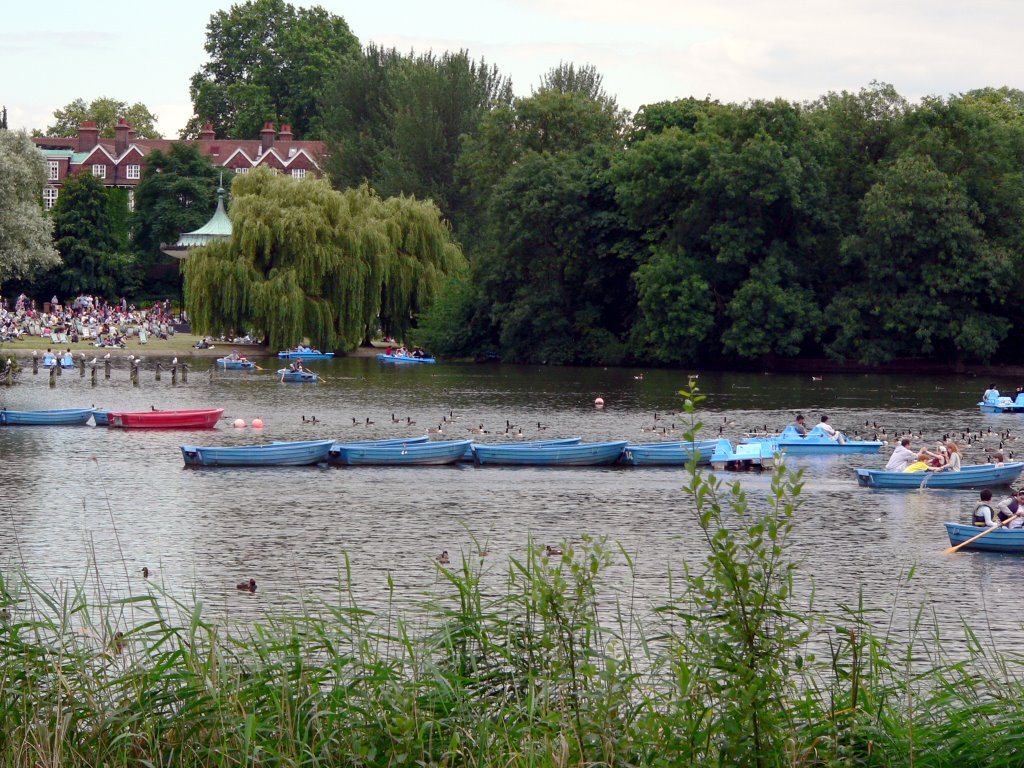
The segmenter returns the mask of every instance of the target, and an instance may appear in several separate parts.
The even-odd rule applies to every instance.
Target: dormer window
[[[59,162],[52,160],[48,162],[48,180],[53,181],[59,180]]]

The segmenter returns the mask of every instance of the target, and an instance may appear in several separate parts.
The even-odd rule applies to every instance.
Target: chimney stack
[[[278,134],[277,139],[278,143],[285,144],[291,143],[293,136],[291,129],[290,124],[282,124],[280,132]]]
[[[212,123],[208,122],[203,125],[199,135],[199,140],[210,141],[215,139],[215,133]]]
[[[115,155],[118,157],[124,153],[128,147],[131,128],[130,124],[123,117],[119,118],[115,128]]]
[[[273,146],[275,138],[275,130],[272,122],[266,121],[260,133],[261,139],[261,154],[266,152]]]
[[[94,148],[98,143],[99,132],[95,121],[84,121],[79,125],[78,148],[78,152],[87,152]]]

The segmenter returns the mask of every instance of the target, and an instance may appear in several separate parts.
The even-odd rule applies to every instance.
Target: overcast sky
[[[1017,0],[902,0],[774,0],[473,0],[399,0],[395,2],[342,2],[326,0],[317,4],[344,18],[360,41],[415,51],[465,49],[511,78],[517,95],[527,95],[546,71],[561,61],[597,66],[607,90],[630,112],[647,103],[692,96],[730,102],[779,97],[796,101],[812,100],[830,91],[856,91],[875,80],[890,83],[911,102],[929,94],[944,96],[986,86],[1024,88],[1024,47],[1019,40],[1024,24],[1024,3]],[[203,47],[209,15],[234,4],[228,0],[177,0],[173,2],[52,0],[41,6],[19,1],[5,6],[0,26],[0,104],[7,104],[11,128],[43,128],[53,121],[52,112],[75,99],[108,96],[130,103],[141,101],[158,116],[158,128],[165,137],[175,137],[191,115],[188,81],[207,59]]]

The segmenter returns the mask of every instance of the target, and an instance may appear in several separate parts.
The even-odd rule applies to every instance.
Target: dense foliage
[[[121,294],[127,280],[134,271],[134,260],[126,253],[119,249],[115,229],[115,222],[110,212],[111,202],[101,180],[90,174],[82,173],[69,178],[64,185],[53,212],[56,246],[64,262],[56,276],[56,289],[61,296],[71,296],[83,293],[110,296]]]
[[[59,257],[53,246],[51,222],[44,216],[40,200],[46,177],[45,163],[26,134],[0,129],[0,284],[12,279],[30,276],[34,270],[49,268],[59,263]]]
[[[356,346],[379,327],[387,334],[403,335],[420,309],[431,303],[443,279],[464,269],[466,262],[434,204],[405,197],[382,199],[365,186],[336,193],[325,180],[295,180],[262,168],[234,179],[231,215],[233,230],[231,241],[215,243],[190,253],[184,268],[187,306],[194,328],[201,333],[231,333],[249,329],[265,335],[272,348],[288,348],[309,337],[314,345],[331,350]]]
[[[290,124],[297,140],[318,138],[320,131],[320,106],[326,77],[342,59],[358,54],[359,43],[344,20],[320,7],[298,8],[281,0],[251,0],[213,14],[207,26],[206,50],[210,58],[192,78],[190,89],[195,115],[183,132],[183,136],[197,136],[200,127],[207,122],[212,123],[218,136],[245,139],[256,137],[266,121]]]
[[[43,135],[51,137],[76,137],[80,124],[85,121],[94,121],[101,137],[113,138],[118,120],[123,117],[130,125],[138,138],[152,139],[161,138],[155,127],[157,117],[141,102],[132,104],[109,97],[101,97],[88,102],[81,98],[75,100],[54,112],[55,123],[47,127]]]

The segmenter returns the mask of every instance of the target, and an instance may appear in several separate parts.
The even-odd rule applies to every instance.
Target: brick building
[[[55,204],[65,179],[74,174],[88,172],[102,179],[106,186],[128,188],[129,209],[134,209],[134,188],[139,182],[146,164],[146,156],[156,148],[166,152],[175,143],[193,144],[218,167],[242,174],[256,167],[268,167],[301,179],[307,175],[322,176],[321,163],[326,154],[325,144],[320,141],[294,141],[289,124],[283,124],[278,132],[272,123],[266,122],[257,140],[216,139],[211,124],[205,124],[198,140],[140,139],[135,137],[130,125],[122,118],[115,127],[115,138],[100,138],[95,122],[85,121],[80,125],[77,138],[34,137],[33,141],[46,160],[48,168],[48,179],[43,191],[44,204],[48,210]]]

